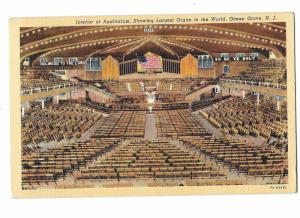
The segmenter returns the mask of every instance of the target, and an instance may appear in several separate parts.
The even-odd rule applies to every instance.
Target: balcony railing
[[[235,84],[241,84],[254,86],[258,86],[272,88],[281,89],[285,89],[285,90],[287,89],[287,85],[280,84],[278,83],[262,82],[252,81],[242,80],[226,79],[220,79],[220,82],[223,82]]]
[[[33,93],[48,92],[46,91],[61,89],[70,87],[81,86],[85,84],[86,83],[81,82],[77,83],[69,82],[65,83],[57,84],[56,85],[44,87],[35,87],[28,89],[21,90],[21,94],[22,96],[26,95],[35,94]]]
[[[107,95],[113,98],[116,98],[117,96],[100,88],[96,87],[92,85],[87,86],[91,89],[101,93],[105,95]]]

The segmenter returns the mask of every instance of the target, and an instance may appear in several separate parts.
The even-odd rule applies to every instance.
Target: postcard
[[[12,166],[12,194],[17,198],[52,197],[69,197],[163,195],[231,194],[260,193],[296,193],[296,144],[294,34],[294,13],[266,13],[161,15],[10,18],[10,25],[11,136]]]

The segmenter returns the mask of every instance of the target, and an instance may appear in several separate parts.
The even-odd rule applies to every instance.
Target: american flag
[[[141,72],[146,71],[148,69],[153,69],[157,70],[158,69],[162,69],[162,60],[161,56],[156,55],[150,52],[147,52],[145,55],[141,56],[137,56],[138,60],[138,64],[137,62],[138,67],[138,71]]]

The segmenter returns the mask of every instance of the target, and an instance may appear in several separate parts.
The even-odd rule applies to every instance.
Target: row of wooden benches
[[[244,100],[240,97],[232,97],[200,111],[201,114],[208,119],[211,123],[217,127],[222,129],[226,133],[257,136],[260,135],[267,138],[271,136],[278,137],[287,137],[287,122],[284,112],[280,112],[274,109],[275,105],[270,104],[267,100],[261,100],[261,105],[256,105],[255,99],[251,96],[247,96]]]
[[[224,164],[229,166],[232,169],[244,174],[265,177],[276,175],[283,176],[287,176],[288,172],[287,163],[287,156],[277,152],[266,146],[263,147],[255,145],[251,145],[245,144],[233,139],[228,139],[194,138],[185,138],[181,140],[183,141],[184,145],[199,151],[213,159]]]
[[[64,139],[69,140],[73,138],[80,138],[82,134],[86,132],[90,127],[102,117],[101,113],[93,111],[89,108],[85,106],[78,104],[70,104],[72,103],[66,105],[50,106],[43,109],[38,109],[32,111],[24,117],[23,117],[21,121],[22,125],[21,131],[22,135],[22,145],[25,149],[25,151],[29,144],[31,148],[37,146],[43,142],[60,141]]]
[[[157,111],[155,112],[156,126],[159,138],[160,137],[176,137],[184,135],[194,136],[199,135],[210,135],[210,133],[205,130],[202,126],[200,122],[189,110],[185,109],[183,110],[175,110]]]
[[[163,178],[168,179],[172,178],[176,179],[183,178],[195,179],[206,178],[224,177],[226,173],[213,166],[209,163],[204,162],[200,157],[194,154],[190,154],[188,150],[184,150],[177,145],[172,144],[168,141],[155,141],[131,140],[127,145],[120,146],[112,151],[108,154],[93,162],[86,167],[81,168],[79,172],[75,173],[75,178],[78,180],[113,180],[136,179],[159,179]]]

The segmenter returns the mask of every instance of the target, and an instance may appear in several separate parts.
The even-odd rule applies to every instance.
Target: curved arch
[[[176,55],[178,60],[180,59],[178,53],[176,52],[172,49],[165,45],[158,42],[154,40],[153,41],[153,42],[162,48],[167,51],[169,50],[169,51],[173,52],[174,55]]]
[[[263,48],[265,48],[272,51],[280,58],[284,57],[284,56],[280,51],[280,50],[275,47],[272,47],[261,44],[254,43],[250,43],[242,41],[235,40],[223,39],[215,38],[205,37],[201,37],[193,36],[192,38],[200,40],[207,40],[207,43],[213,43],[209,41],[220,41],[228,43],[239,44],[247,45],[250,46],[254,46],[260,49]],[[168,35],[168,37],[177,38],[183,38],[183,39],[187,38],[191,38],[190,36],[184,35]],[[209,54],[211,54],[211,52],[206,52]],[[191,46],[193,45],[188,45]],[[237,46],[236,44],[235,46]]]
[[[95,51],[91,53],[87,56],[86,55],[86,59],[97,53],[102,53],[108,50],[108,49],[112,49],[112,50],[116,48],[117,47],[122,46],[120,47],[125,47],[131,44],[136,44],[138,40],[139,42],[140,40],[141,39],[138,39],[134,40],[130,42],[121,43],[114,45],[101,49]]]
[[[189,49],[194,49],[207,54],[211,54],[210,52],[199,48],[195,46],[180,42],[179,43],[176,39],[175,41],[167,39],[163,39],[172,43],[176,43],[184,46],[189,47]]]
[[[44,49],[29,53],[29,54],[24,55],[20,57],[20,60],[23,60],[24,58],[38,53],[42,53],[39,57],[38,58],[43,55],[47,55],[47,53],[56,49],[61,49],[65,47],[76,46],[84,44],[96,43],[104,41],[114,40],[127,39],[134,39],[138,37],[114,37],[112,38],[107,38],[99,40],[86,41],[83,43],[77,43],[65,45],[55,47],[48,49]],[[41,52],[46,52],[44,53]]]

